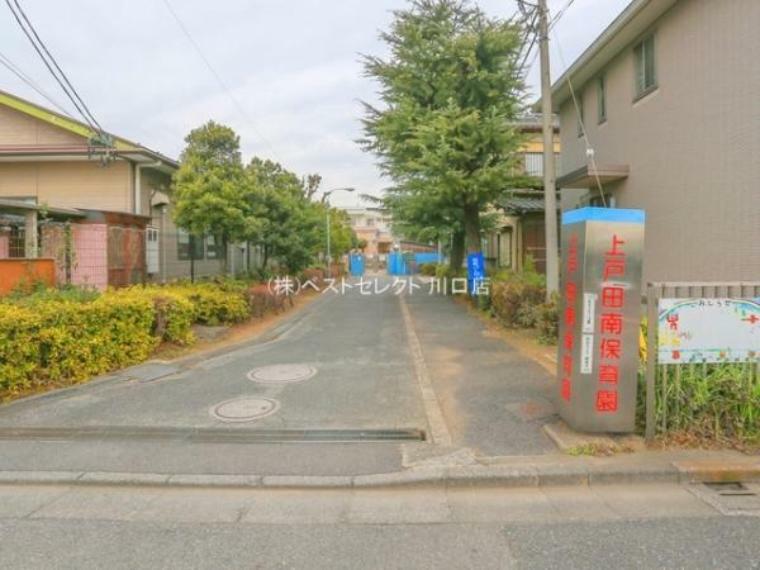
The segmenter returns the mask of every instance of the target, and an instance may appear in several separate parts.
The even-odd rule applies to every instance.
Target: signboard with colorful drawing
[[[698,362],[718,363],[752,360],[760,361],[760,299],[705,298],[707,299],[660,299],[658,308],[659,312],[658,335],[658,363],[663,364]]]

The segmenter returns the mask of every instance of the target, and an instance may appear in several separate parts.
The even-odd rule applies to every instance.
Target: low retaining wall
[[[56,270],[54,260],[45,258],[41,259],[0,259],[0,295],[8,294],[20,284],[26,284],[31,285],[37,282],[42,282],[49,286],[54,286],[56,282]]]

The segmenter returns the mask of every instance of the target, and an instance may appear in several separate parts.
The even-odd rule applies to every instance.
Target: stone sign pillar
[[[639,327],[641,311],[641,287],[645,216],[644,211],[589,207],[562,213],[562,244],[558,363],[559,412],[562,418],[574,429],[585,432],[630,432],[634,431],[639,357]]]

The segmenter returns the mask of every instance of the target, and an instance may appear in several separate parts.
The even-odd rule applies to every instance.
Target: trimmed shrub
[[[226,291],[211,283],[168,287],[168,290],[184,297],[193,304],[195,312],[195,321],[201,324],[212,326],[235,323],[246,319],[249,315],[249,305],[244,291]]]
[[[424,263],[419,265],[418,269],[420,274],[424,276],[436,276],[437,272],[437,264],[433,263]]]
[[[523,282],[519,280],[513,281],[497,281],[492,283],[491,290],[491,304],[494,315],[506,326],[514,328],[522,327],[531,328],[535,325],[536,320],[533,308],[543,302],[545,295],[544,289],[532,284]]]
[[[137,298],[149,300],[152,304],[154,309],[154,320],[152,328],[153,335],[162,340],[183,345],[191,344],[195,340],[191,328],[196,319],[196,309],[194,305],[186,296],[170,287],[150,286],[136,286],[130,288],[111,291],[108,295]]]
[[[548,344],[554,344],[558,341],[559,329],[559,296],[554,293],[550,301],[542,303],[536,306],[534,310],[535,318],[535,327],[539,334],[539,341]]]
[[[29,380],[40,370],[40,355],[39,332],[43,325],[44,320],[40,314],[27,308],[5,304],[0,304],[0,394],[7,392],[12,392],[28,386]]]
[[[310,281],[315,285],[319,287],[323,285],[325,277],[325,270],[322,268],[316,267],[305,269],[302,274],[302,283]]]
[[[251,314],[256,317],[260,317],[270,311],[279,312],[284,309],[285,295],[277,295],[271,291],[267,284],[255,284],[250,288],[248,292]]]
[[[78,303],[69,301],[55,302],[39,302],[32,307],[22,307],[5,304],[0,305],[0,392],[11,394],[47,381],[71,380],[76,381],[117,368],[137,363],[147,359],[159,341],[153,336],[154,307],[148,299],[104,295],[90,302]]]
[[[87,290],[39,290],[28,296],[10,296],[0,300],[0,398],[53,382],[82,380],[89,377],[146,360],[161,341],[188,344],[193,343],[192,324],[215,325],[233,323],[247,319],[253,311],[258,317],[270,310],[281,311],[287,298],[270,294],[265,284],[253,286],[242,280],[221,279],[214,283],[135,286],[101,293]]]

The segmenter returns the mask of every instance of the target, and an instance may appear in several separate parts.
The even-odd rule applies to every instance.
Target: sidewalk
[[[483,455],[533,455],[557,452],[557,448],[542,430],[543,425],[558,419],[552,402],[553,379],[546,370],[500,339],[488,334],[487,328],[479,319],[469,314],[467,308],[448,297],[423,294],[406,297],[429,372],[455,446],[470,448]]]

